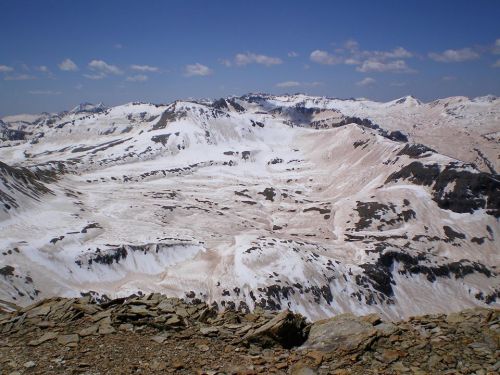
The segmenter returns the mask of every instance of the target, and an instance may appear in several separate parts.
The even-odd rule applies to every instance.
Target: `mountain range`
[[[410,96],[384,103],[361,99],[340,99],[295,95],[250,94],[213,100],[180,100],[167,104],[133,103],[112,107],[84,103],[67,112],[9,116],[0,119],[0,306],[25,305],[54,295],[69,297],[89,294],[95,299],[153,292],[235,308],[291,309],[315,320],[346,312],[361,314],[376,312],[392,320],[420,314],[448,312],[475,306],[500,306],[499,250],[500,184],[500,98],[489,96],[476,98],[454,97],[424,103]]]

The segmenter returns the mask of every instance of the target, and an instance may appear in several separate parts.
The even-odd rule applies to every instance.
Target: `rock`
[[[109,309],[98,313],[92,316],[91,320],[94,322],[97,322],[105,318],[110,317],[111,317],[111,313],[112,311],[113,310]]]
[[[292,367],[291,374],[292,375],[316,375],[318,374],[317,371],[312,368],[309,367],[301,362],[298,363]]]
[[[77,345],[80,339],[79,335],[77,334],[70,334],[66,335],[59,335],[57,338],[57,342],[62,345],[75,346]]]
[[[210,347],[208,345],[204,344],[201,344],[197,346],[197,349],[201,352],[206,352],[210,350]]]
[[[151,310],[147,307],[143,305],[132,305],[128,311],[128,313],[145,317],[150,316],[157,316],[157,313]]]
[[[105,335],[113,333],[117,332],[116,331],[114,327],[108,324],[102,324],[99,326],[98,333],[101,335]]]
[[[174,305],[169,301],[168,300],[164,300],[158,304],[157,309],[165,313],[174,313],[175,311]]]
[[[174,369],[179,370],[184,368],[184,364],[181,360],[175,359],[171,362],[171,365]]]
[[[164,334],[156,335],[151,337],[151,340],[156,342],[160,344],[164,343],[167,339],[168,339],[169,335],[165,333]]]
[[[29,361],[25,363],[24,362],[23,367],[24,367],[28,369],[32,368],[36,366],[36,363],[33,361]]]
[[[306,357],[311,359],[313,362],[314,367],[319,367],[323,361],[324,354],[322,352],[313,350],[306,353]]]
[[[73,305],[73,308],[76,310],[81,311],[88,315],[92,315],[102,310],[101,309],[101,308],[94,304],[87,304],[77,303]]]
[[[177,315],[173,315],[173,316],[167,319],[165,323],[166,325],[173,326],[179,326],[183,325],[183,321]]]
[[[401,351],[392,349],[387,349],[389,350],[383,350],[383,353],[382,351],[381,356],[382,362],[387,363],[391,363],[399,359],[403,354]]]
[[[202,335],[209,336],[214,336],[219,332],[219,328],[215,327],[202,327],[200,328],[200,332]]]
[[[263,347],[270,347],[277,344],[287,348],[301,345],[307,338],[306,322],[304,317],[299,314],[295,314],[287,310],[285,310],[277,315],[267,323],[254,331],[247,334],[243,339],[243,341],[255,343]]]
[[[177,314],[179,316],[184,318],[189,316],[188,311],[183,307],[179,307],[175,309],[175,314]]]
[[[84,328],[79,331],[79,335],[82,337],[84,337],[96,334],[98,332],[99,328],[99,323],[97,323],[85,328]]]
[[[47,332],[39,338],[28,342],[28,345],[33,346],[37,346],[47,341],[53,340],[54,339],[58,336],[57,333],[53,332]]]
[[[50,312],[51,308],[50,304],[44,304],[44,305],[36,307],[32,309],[27,312],[27,317],[30,318],[40,316],[45,316]]]
[[[376,330],[374,329],[372,324],[362,319],[351,314],[342,314],[333,318],[319,321],[312,324],[307,340],[302,347],[304,349],[314,349],[329,352],[335,351],[350,352],[362,349],[368,345],[376,334]]]

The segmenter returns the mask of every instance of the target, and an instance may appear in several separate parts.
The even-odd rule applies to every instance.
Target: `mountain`
[[[500,206],[499,148],[500,100],[494,96],[472,99],[457,97],[423,103],[409,96],[386,103],[294,95],[249,94],[244,96],[200,101],[178,101],[163,105],[136,102],[114,107],[83,105],[72,111],[38,117],[35,121],[21,124],[4,118],[4,128],[25,131],[23,139],[5,139],[0,146],[0,299],[22,305],[54,295],[70,297],[90,292],[96,298],[124,296],[139,292],[159,292],[192,300],[198,299],[224,307],[278,309],[289,308],[314,320],[345,312],[361,314],[376,312],[393,320],[419,314],[447,312],[475,306],[499,306],[500,288],[498,247]]]

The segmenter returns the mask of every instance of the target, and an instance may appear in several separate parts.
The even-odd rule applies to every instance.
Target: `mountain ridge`
[[[25,139],[4,141],[0,150],[0,159],[6,163],[1,172],[0,244],[3,250],[0,266],[0,298],[22,304],[51,295],[71,296],[90,291],[115,297],[137,292],[162,292],[181,297],[188,295],[228,307],[248,306],[275,310],[289,308],[315,320],[342,312],[377,313],[392,319],[423,313],[452,311],[475,306],[497,306],[500,288],[497,274],[498,252],[499,178],[485,166],[457,160],[464,148],[453,150],[455,159],[440,153],[447,145],[414,142],[428,132],[446,131],[453,124],[459,141],[481,138],[475,145],[494,170],[498,168],[490,153],[499,151],[497,143],[480,135],[496,127],[499,112],[498,98],[455,106],[418,104],[412,99],[389,105],[302,96],[249,95],[210,101],[177,101],[163,105],[134,102],[100,111],[50,118],[15,130],[27,132]]]

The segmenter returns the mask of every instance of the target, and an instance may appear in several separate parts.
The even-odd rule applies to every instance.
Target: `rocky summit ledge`
[[[144,296],[134,296],[96,303],[88,297],[70,299],[52,298],[12,312],[0,312],[0,374],[233,374],[290,374],[297,375],[320,374],[496,374],[500,372],[500,311],[492,309],[473,309],[447,315],[427,315],[398,322],[384,322],[377,315],[359,316],[343,314],[330,319],[310,323],[300,315],[285,311],[277,313],[260,310],[249,312],[227,310],[220,312],[214,307],[201,302],[190,303],[156,294]]]

